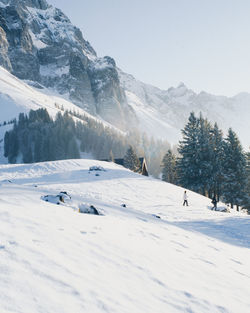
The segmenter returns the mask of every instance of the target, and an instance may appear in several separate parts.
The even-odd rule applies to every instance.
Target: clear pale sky
[[[118,66],[123,70],[131,74],[140,80],[166,90],[172,86],[176,86],[183,81],[187,86],[197,92],[202,90],[216,94],[231,96],[243,91],[250,92],[250,0],[46,0],[51,4],[61,9],[70,18],[72,22],[82,30],[84,38],[89,41],[99,56],[109,55],[115,59]]]

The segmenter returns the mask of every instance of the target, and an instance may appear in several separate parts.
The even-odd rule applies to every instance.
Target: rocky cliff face
[[[34,81],[46,87],[54,89],[91,113],[100,116],[107,121],[121,128],[125,128],[126,123],[134,119],[133,111],[126,101],[125,93],[121,87],[115,62],[111,57],[98,58],[95,51],[89,43],[84,39],[80,30],[71,24],[70,20],[64,15],[62,11],[49,5],[45,0],[0,0],[0,64],[20,79]]]

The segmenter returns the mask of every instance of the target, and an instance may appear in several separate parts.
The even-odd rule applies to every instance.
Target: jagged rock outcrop
[[[126,128],[126,122],[134,120],[134,114],[126,99],[125,93],[121,87],[115,62],[111,57],[98,58],[90,43],[84,39],[80,30],[71,24],[70,20],[64,15],[62,11],[49,5],[45,0],[0,0],[0,64],[17,77],[21,79],[37,82],[45,87],[54,89],[91,113],[100,116],[107,121],[121,128]]]

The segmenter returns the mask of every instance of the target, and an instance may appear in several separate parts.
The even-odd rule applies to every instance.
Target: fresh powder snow
[[[182,202],[184,189],[158,180],[136,174],[120,166],[111,163],[92,160],[65,160],[32,164],[0,165],[0,313],[7,313],[58,313],[79,312],[97,313],[101,312],[128,313],[182,313],[223,312],[250,313],[250,216],[233,210],[228,213],[211,211],[211,200],[188,190],[189,207],[183,207]],[[93,205],[102,216],[79,213],[79,208]],[[68,194],[64,202],[45,201],[51,197]],[[88,170],[96,166],[105,170]]]

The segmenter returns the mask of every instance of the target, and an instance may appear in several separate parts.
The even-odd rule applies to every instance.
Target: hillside
[[[3,126],[4,122],[8,122],[18,117],[19,113],[28,113],[31,109],[36,110],[40,108],[45,108],[53,119],[59,111],[62,113],[66,110],[79,113],[80,115],[84,115],[93,120],[101,123],[105,126],[110,128],[119,134],[123,133],[112,125],[105,121],[100,117],[94,117],[81,108],[65,98],[63,98],[54,91],[49,90],[46,88],[39,89],[29,85],[32,82],[23,81],[14,76],[0,66],[0,107],[1,111],[0,120],[0,141],[0,163],[6,163],[6,160],[3,156],[3,141],[5,132],[13,127],[13,124]]]
[[[0,304],[2,313],[36,313],[101,312],[166,313],[201,312],[248,313],[250,308],[249,292],[250,284],[250,237],[249,233],[250,217],[234,211],[222,213],[209,210],[210,201],[206,198],[188,191],[190,206],[183,208],[182,203],[183,188],[138,175],[114,164],[91,160],[69,160],[24,165],[0,165],[0,269]],[[72,197],[71,201],[59,205],[43,201],[41,197],[47,195],[56,195],[61,191],[67,191]],[[79,204],[92,204],[104,215],[98,216],[78,213]],[[106,171],[89,171],[89,167],[95,165],[102,166]]]

